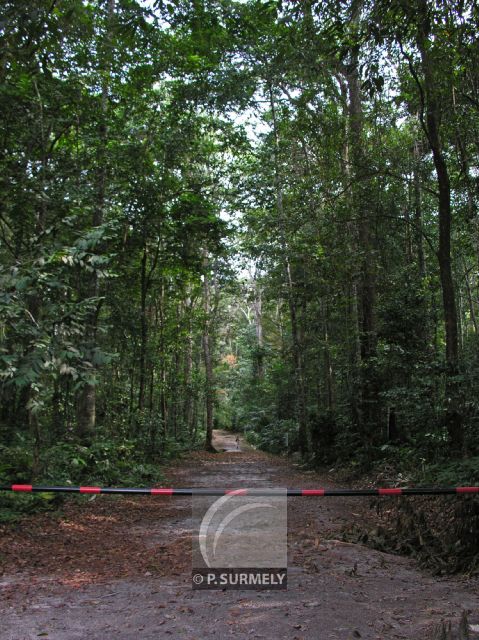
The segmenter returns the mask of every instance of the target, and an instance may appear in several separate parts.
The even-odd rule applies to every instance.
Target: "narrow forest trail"
[[[428,638],[433,626],[445,620],[459,620],[462,610],[469,610],[469,623],[479,624],[479,593],[477,581],[455,578],[439,579],[417,570],[414,561],[338,540],[342,526],[369,517],[368,499],[320,498],[292,498],[289,503],[289,587],[287,592],[191,591],[191,498],[160,498],[98,497],[78,503],[67,503],[62,516],[38,515],[0,531],[1,640],[27,640],[40,637],[62,640],[118,638],[124,640],[170,638],[262,638],[298,640]],[[195,453],[168,469],[168,481],[177,486],[319,486],[328,480],[296,469],[286,460],[252,450],[242,441],[238,452],[233,435],[216,431],[216,448],[228,451],[216,454]]]

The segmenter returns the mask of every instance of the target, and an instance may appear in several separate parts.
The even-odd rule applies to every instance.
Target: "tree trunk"
[[[145,400],[146,374],[146,366],[147,334],[148,331],[146,309],[147,291],[147,276],[146,272],[147,260],[146,240],[143,249],[141,263],[140,286],[140,346],[139,369],[139,380],[138,403],[138,408],[140,412],[144,410]]]
[[[214,417],[214,384],[213,369],[211,347],[211,310],[210,293],[209,262],[205,251],[204,264],[203,299],[205,319],[204,320],[203,343],[203,352],[205,368],[205,396],[206,426],[205,449],[208,451],[215,451],[212,444]]]
[[[417,261],[419,276],[421,280],[425,278],[426,272],[424,252],[422,226],[422,199],[419,166],[421,154],[419,142],[416,139],[414,146],[413,157],[414,155],[413,176],[414,202],[414,211],[415,233],[416,241]]]
[[[466,291],[468,302],[471,320],[474,332],[477,336],[478,332],[478,325],[476,315],[475,307],[472,295],[471,288],[469,280],[469,274],[467,270],[465,272],[465,281]]]
[[[334,410],[334,392],[333,371],[332,364],[329,341],[328,307],[326,301],[324,300],[321,307],[323,318],[323,349],[324,369],[324,373],[327,395],[327,405],[328,411],[332,413]]]
[[[108,0],[107,11],[108,24],[105,39],[105,57],[102,64],[105,74],[102,87],[101,106],[101,112],[99,126],[99,144],[97,158],[97,190],[95,206],[93,210],[92,222],[93,228],[103,223],[107,174],[106,152],[108,139],[108,126],[107,121],[109,86],[109,75],[111,64],[111,26],[115,11],[115,0]],[[77,429],[80,439],[89,439],[95,430],[96,422],[96,385],[86,381],[78,391],[76,404],[77,422]],[[98,314],[99,308],[91,313],[87,321],[86,338],[89,352],[93,356],[96,340]],[[96,273],[92,273],[86,296],[93,297],[98,297],[98,281]]]
[[[303,366],[303,355],[298,324],[297,303],[295,297],[295,290],[288,248],[286,240],[285,217],[283,202],[282,180],[280,166],[280,148],[273,89],[270,84],[269,91],[273,125],[273,132],[275,144],[275,151],[274,155],[275,169],[276,205],[278,216],[279,230],[284,258],[284,264],[288,297],[288,303],[290,314],[292,345],[293,365],[295,374],[297,415],[299,426],[299,442],[300,452],[303,457],[309,455],[312,450],[310,427],[307,416],[305,388]]]
[[[264,379],[264,354],[263,352],[264,346],[262,316],[262,288],[254,277],[254,298],[253,303],[255,323],[255,329],[257,346],[256,363],[256,372],[258,380],[261,381]]]
[[[372,220],[369,183],[366,178],[367,168],[364,146],[363,119],[359,70],[359,48],[353,45],[350,55],[350,60],[346,72],[346,79],[349,99],[348,106],[350,141],[350,151],[352,170],[352,198],[353,210],[357,219],[358,246],[359,252],[359,307],[360,377],[360,400],[359,407],[360,429],[366,444],[370,445],[377,441],[380,435],[379,402],[376,375],[374,368],[377,340],[375,310],[376,289],[375,260],[371,230]],[[358,22],[360,5],[357,1],[353,6],[352,23]]]
[[[424,82],[424,95],[426,111],[426,119],[422,121],[432,154],[436,173],[438,190],[439,234],[438,256],[443,306],[446,343],[446,354],[447,374],[446,395],[448,404],[446,410],[445,423],[449,436],[451,452],[457,456],[461,453],[463,446],[463,425],[459,398],[460,392],[456,379],[458,371],[459,352],[458,339],[458,325],[454,283],[452,272],[451,245],[451,200],[449,175],[445,157],[442,148],[440,129],[440,108],[441,100],[435,66],[431,51],[431,26],[428,0],[417,0],[418,21],[417,44],[421,59]]]
[[[187,433],[191,436],[193,432],[192,417],[193,419],[193,392],[192,383],[193,361],[193,340],[191,332],[191,320],[188,316],[188,331],[186,339],[186,345],[184,363],[184,394],[183,417],[183,423]],[[191,310],[190,300],[187,299],[185,307],[185,311],[188,315]]]
[[[164,309],[165,293],[165,286],[164,281],[162,278],[160,288],[160,294],[157,302],[159,325],[159,341],[158,345],[159,361],[159,406],[163,431],[163,439],[165,442],[168,432],[168,408],[166,391],[167,387],[165,360],[165,313]]]
[[[349,276],[349,281],[345,291],[347,302],[347,308],[345,316],[346,333],[349,346],[347,376],[347,385],[352,424],[355,429],[360,429],[360,416],[359,389],[356,383],[361,359],[359,309],[357,275],[353,271]],[[344,126],[344,141],[341,160],[343,175],[343,187],[345,192],[351,191],[351,164],[350,143],[351,137],[349,115],[348,85],[343,75],[338,74],[337,79],[340,85]],[[346,225],[349,243],[348,249],[350,257],[355,255],[357,246],[356,231],[353,223],[348,218]]]

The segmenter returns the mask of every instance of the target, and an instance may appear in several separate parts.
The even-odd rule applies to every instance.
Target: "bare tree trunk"
[[[406,249],[407,263],[412,265],[414,260],[413,255],[413,248],[412,243],[411,228],[410,211],[412,200],[412,186],[409,182],[408,187],[408,197],[404,207],[403,208],[403,214],[405,218],[406,245]]]
[[[147,296],[147,276],[146,272],[147,260],[147,256],[146,239],[143,248],[141,263],[140,286],[140,346],[139,369],[139,380],[138,403],[138,408],[140,412],[144,410],[145,400],[146,374],[146,362],[147,336],[148,327],[147,322],[146,304]]]
[[[357,288],[357,273],[350,273],[350,283],[345,293],[347,297],[347,311],[345,320],[349,346],[349,352],[347,376],[347,384],[350,401],[351,418],[354,427],[359,428],[360,422],[359,391],[358,386],[355,382],[361,358],[360,337],[359,305]],[[350,142],[351,136],[349,114],[348,86],[343,75],[338,74],[337,79],[340,85],[343,108],[344,128],[344,143],[342,151],[343,186],[345,191],[351,191],[351,165]],[[350,245],[349,249],[351,256],[355,254],[357,244],[356,231],[352,222],[348,219],[346,226]]]
[[[442,148],[440,132],[440,99],[435,66],[430,52],[431,44],[431,26],[428,0],[417,0],[418,23],[417,44],[421,59],[424,82],[424,95],[426,110],[426,119],[422,121],[432,154],[436,173],[438,189],[439,229],[439,240],[438,255],[443,305],[446,342],[446,361],[448,370],[446,395],[448,399],[448,404],[445,421],[449,436],[451,452],[459,455],[463,447],[463,423],[460,407],[457,377],[459,356],[458,331],[458,323],[452,267],[451,248],[451,204],[450,181],[446,160]]]
[[[353,181],[352,192],[353,209],[357,218],[357,223],[359,258],[359,333],[361,368],[360,395],[360,428],[366,443],[373,444],[380,435],[379,404],[377,384],[374,366],[377,339],[375,311],[376,289],[375,261],[371,229],[372,221],[369,184],[365,177],[367,165],[364,152],[363,115],[359,71],[359,50],[357,46],[352,46],[349,64],[346,70],[346,77],[349,100],[348,104],[350,139],[350,149]],[[359,21],[360,2],[354,2],[352,12],[352,22]]]
[[[160,294],[157,302],[158,304],[159,332],[159,343],[158,347],[159,357],[159,406],[163,430],[163,439],[166,439],[168,431],[168,409],[166,391],[167,386],[165,362],[165,339],[164,335],[165,327],[164,309],[165,289],[164,281],[162,278],[160,288]]]
[[[264,376],[264,354],[263,352],[264,346],[262,316],[262,288],[258,283],[256,277],[254,279],[254,298],[253,303],[255,323],[255,329],[257,345],[256,366],[256,372],[259,381],[263,380]]]
[[[184,397],[183,418],[183,422],[187,431],[191,435],[192,433],[193,400],[192,378],[193,362],[193,342],[191,334],[191,329],[189,329],[187,340],[184,364]]]
[[[323,317],[323,340],[324,344],[323,348],[324,370],[324,375],[327,393],[327,407],[330,412],[334,412],[334,391],[333,372],[329,341],[329,333],[328,310],[326,301],[323,301],[323,304],[321,305]]]
[[[465,280],[466,290],[469,307],[472,325],[474,330],[474,334],[478,334],[478,324],[476,314],[475,307],[472,295],[471,288],[469,280],[469,274],[466,269],[465,274]]]
[[[176,305],[176,328],[174,340],[174,363],[171,368],[170,381],[170,389],[180,388],[179,380],[180,380],[181,361],[180,346],[180,337],[179,333],[180,327],[180,318],[179,304]],[[182,400],[181,393],[177,393],[172,399],[170,417],[171,427],[175,441],[177,441],[179,436],[178,427],[178,419],[181,415],[180,411]]]
[[[128,414],[129,418],[128,422],[130,427],[133,431],[134,426],[135,406],[135,369],[133,365],[131,365],[128,371],[129,375],[129,393]],[[133,348],[133,361],[135,360],[136,348]]]
[[[96,202],[93,212],[92,223],[94,227],[101,225],[103,221],[105,204],[105,195],[107,175],[106,151],[108,139],[108,128],[107,121],[109,86],[109,73],[111,65],[111,52],[107,50],[103,64],[105,75],[102,88],[101,105],[101,113],[99,125],[99,136],[100,140],[97,157],[97,187]],[[89,438],[94,431],[96,424],[96,385],[87,381],[80,389],[77,395],[77,428],[78,434],[81,439]],[[99,306],[90,316],[86,333],[89,349],[92,355],[95,348]],[[105,49],[109,49],[111,41],[111,25],[115,12],[115,0],[108,0],[107,10],[108,14],[108,25],[105,37]],[[90,281],[88,297],[98,297],[98,280],[94,272]]]
[[[278,215],[279,229],[285,264],[285,272],[288,295],[288,302],[290,314],[293,362],[296,386],[296,400],[299,429],[299,445],[302,456],[308,456],[312,450],[310,427],[307,415],[305,387],[303,365],[303,356],[298,323],[297,305],[295,297],[295,290],[291,267],[290,258],[286,240],[285,217],[283,202],[282,180],[280,166],[280,147],[273,88],[269,84],[269,91],[273,125],[273,132],[275,144],[275,151],[274,155],[275,167],[276,206]]]
[[[416,233],[416,245],[418,269],[420,278],[423,279],[426,274],[423,240],[422,225],[422,201],[421,186],[419,170],[419,165],[421,156],[419,143],[416,139],[414,145],[413,158],[414,156],[413,175],[414,201],[414,217]]]
[[[199,406],[199,392],[195,388],[192,398],[192,408],[191,412],[192,416],[191,429],[191,433],[192,441],[196,443],[197,434]],[[201,363],[202,350],[200,344],[198,348],[194,349],[193,369],[197,372],[199,370]]]
[[[211,347],[211,310],[210,291],[209,260],[205,251],[204,262],[203,299],[205,319],[204,320],[203,343],[203,352],[205,368],[205,397],[206,425],[205,448],[208,451],[214,451],[212,443],[214,416],[214,382],[212,358]]]

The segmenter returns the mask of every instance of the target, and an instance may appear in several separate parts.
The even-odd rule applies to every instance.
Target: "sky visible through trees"
[[[134,0],[39,0],[33,4],[5,1],[0,29],[1,170],[0,175],[0,476],[3,481],[39,480],[74,483],[87,478],[110,484],[155,479],[161,462],[193,447],[210,447],[213,427],[244,431],[252,444],[275,453],[298,453],[308,465],[337,462],[369,469],[385,462],[437,481],[437,465],[472,480],[478,469],[479,160],[478,8],[471,0],[303,2],[210,0],[141,2]]]

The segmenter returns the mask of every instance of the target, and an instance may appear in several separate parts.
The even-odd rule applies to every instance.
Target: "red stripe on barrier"
[[[302,491],[302,495],[305,496],[324,496],[325,494],[325,490],[323,489],[303,489]]]
[[[403,492],[401,488],[379,488],[378,490],[378,494],[381,495],[399,495]]]
[[[101,489],[100,487],[86,486],[81,486],[79,487],[79,491],[80,493],[91,494],[97,494],[101,493]]]
[[[13,491],[17,491],[30,492],[32,491],[32,485],[13,484],[11,487]]]
[[[80,487],[40,486],[21,484],[13,484],[11,485],[0,485],[0,491],[29,492],[77,492],[85,494],[119,494],[138,495],[142,494],[159,495],[205,495],[215,496],[228,494],[239,495],[276,495],[275,489],[241,489],[207,488],[135,488],[84,486]],[[479,494],[479,486],[466,486],[462,487],[426,487],[341,489],[286,489],[287,496],[341,496],[345,497],[356,496],[387,495],[416,495]]]

